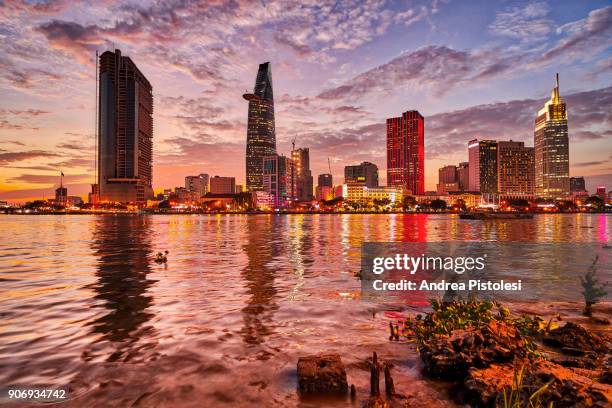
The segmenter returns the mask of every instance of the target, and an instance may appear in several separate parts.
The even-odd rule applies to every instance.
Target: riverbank
[[[355,214],[374,215],[383,215],[404,214],[408,215],[427,214],[443,214],[458,215],[462,213],[455,211],[431,211],[405,212],[399,211],[395,212],[387,211],[336,211],[332,212],[324,211],[226,211],[205,212],[199,211],[138,211],[106,210],[40,211],[1,210],[0,215],[65,215],[103,215],[107,214],[114,215],[122,214],[137,215],[239,215],[333,215]],[[580,211],[567,211],[563,212],[541,211],[535,212],[491,212],[488,214],[529,214],[533,215],[540,214],[554,214],[558,215],[565,214],[612,214],[612,211],[592,211],[588,212]]]

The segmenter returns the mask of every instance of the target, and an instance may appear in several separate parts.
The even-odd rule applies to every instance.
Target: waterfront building
[[[534,168],[534,147],[525,147],[523,142],[507,141],[499,141],[497,144],[497,178],[498,184],[497,188],[500,198],[507,199],[532,199],[534,194],[534,185],[535,181]]]
[[[59,185],[61,186],[56,189],[55,190],[55,199],[54,201],[56,205],[65,206],[67,205],[68,199],[67,188],[62,185]]]
[[[295,197],[294,185],[292,181],[294,176],[293,173],[294,166],[291,159],[282,155],[274,154],[276,155],[267,156],[263,158],[263,185],[264,191],[270,193],[274,198],[274,207],[285,207],[291,205]]]
[[[316,199],[320,201],[320,200],[324,200],[326,201],[334,199],[334,189],[332,186],[318,185],[316,189]]]
[[[271,194],[265,191],[255,191],[251,193],[253,194],[252,199],[254,207],[260,210],[269,210],[273,209],[275,201],[275,197]]]
[[[538,112],[535,122],[534,140],[535,170],[535,193],[537,197],[553,199],[566,197],[570,193],[569,170],[569,144],[567,114],[565,101],[560,97],[559,88],[559,77],[557,73],[556,84],[552,91],[551,97]]]
[[[468,142],[469,170],[469,191],[481,193],[490,196],[497,193],[497,142],[494,140],[481,140],[475,139]]]
[[[577,192],[586,191],[586,186],[584,177],[571,177],[570,180],[570,192]]]
[[[78,196],[67,196],[66,203],[67,206],[76,206],[81,205],[83,204],[83,200],[82,197]]]
[[[210,193],[215,194],[235,194],[235,177],[225,177],[215,176],[210,179]]]
[[[246,185],[247,191],[252,191],[263,190],[263,157],[270,156],[276,154],[276,146],[275,125],[273,91],[271,66],[270,62],[266,62],[259,65],[258,73],[256,79],[253,93],[246,93],[242,96],[249,102],[248,109],[247,137],[246,150]]]
[[[392,186],[401,187],[411,194],[423,194],[425,185],[424,180],[424,117],[417,111],[408,111],[403,113],[401,117],[388,118],[386,123],[387,143],[387,185]]]
[[[209,175],[203,173],[196,176],[189,176],[185,177],[185,187],[191,194],[195,200],[200,198],[209,192]]]
[[[469,189],[469,162],[460,162],[457,168],[457,177],[460,191],[468,191]]]
[[[443,198],[447,203],[447,205],[456,205],[462,203],[468,208],[473,208],[478,207],[481,203],[481,194],[476,192],[454,191],[456,192],[448,192],[446,196]]]
[[[603,202],[604,204],[607,203],[606,191],[606,187],[604,186],[598,186],[596,189],[596,196],[600,198]]]
[[[444,194],[451,191],[459,191],[460,189],[458,178],[457,166],[452,165],[449,165],[439,168],[439,178],[437,186],[437,194]]]
[[[352,185],[370,187],[368,188],[378,187],[379,183],[378,176],[378,168],[375,164],[368,162],[363,162],[358,165],[345,166],[344,172],[345,184]]]
[[[364,185],[350,184],[344,184],[342,187],[342,195],[345,200],[351,202],[359,202],[364,203],[371,202],[375,200],[389,200],[391,204],[398,202],[402,203],[403,197],[403,187],[386,186],[368,187]]]
[[[99,56],[99,105],[98,152],[98,181],[100,201],[113,202],[135,202],[144,203],[153,196],[152,181],[153,123],[153,99],[152,86],[133,61],[128,56],[122,56],[120,50],[107,51]]]
[[[313,198],[313,177],[310,169],[309,152],[309,148],[299,148],[292,151],[292,160],[294,168],[293,170],[295,198],[299,201],[311,201]]]
[[[187,189],[184,187],[175,187],[174,193],[173,196],[173,200],[174,200],[178,202],[183,203],[192,201],[193,197],[191,192]]]

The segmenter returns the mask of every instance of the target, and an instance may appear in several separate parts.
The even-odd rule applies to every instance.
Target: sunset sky
[[[154,96],[154,190],[183,185],[185,176],[202,173],[237,177],[237,184],[244,184],[247,105],[241,94],[252,90],[259,62],[271,61],[275,99],[277,151],[289,155],[293,137],[297,147],[309,147],[313,176],[327,171],[327,157],[331,162],[335,184],[342,182],[343,166],[367,160],[378,164],[383,184],[386,178],[385,118],[418,109],[425,117],[426,189],[434,190],[439,166],[467,161],[467,141],[473,138],[514,139],[533,147],[533,124],[537,111],[550,94],[556,72],[560,73],[560,90],[568,106],[571,176],[585,176],[591,193],[597,183],[612,187],[612,8],[609,1],[500,2],[452,1],[249,1],[245,0],[173,1],[28,1],[0,0],[0,198],[11,202],[50,196],[62,170],[71,195],[86,195],[93,180],[95,106],[95,52],[116,48],[132,58],[152,84]]]

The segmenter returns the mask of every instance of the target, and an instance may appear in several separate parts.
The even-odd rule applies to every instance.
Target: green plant
[[[503,397],[502,404],[498,403],[497,406],[501,406],[504,408],[540,408],[547,406],[551,408],[553,407],[553,403],[551,402],[547,405],[541,401],[542,394],[547,390],[552,381],[545,384],[530,395],[525,396],[524,375],[524,366],[515,367],[513,377],[513,384],[511,390],[503,389]]]
[[[525,340],[525,349],[529,357],[540,357],[535,340],[552,328],[552,319],[547,323],[541,318],[537,316],[532,317],[528,316],[515,317],[511,316],[509,309],[494,301],[482,300],[456,300],[448,302],[443,302],[433,299],[429,301],[433,310],[425,315],[418,314],[414,318],[410,317],[404,321],[402,336],[409,338],[414,336],[418,345],[422,346],[428,343],[437,336],[447,336],[452,334],[454,330],[469,329],[473,328],[478,329],[483,327],[493,320],[502,321],[514,327]]]
[[[582,293],[585,300],[585,306],[583,314],[587,316],[592,316],[592,306],[608,294],[605,290],[607,284],[600,284],[596,276],[597,270],[596,266],[599,257],[597,255],[589,268],[584,277],[580,277],[581,283],[584,290]]]

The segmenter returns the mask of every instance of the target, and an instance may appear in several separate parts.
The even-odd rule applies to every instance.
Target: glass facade
[[[129,57],[121,55],[121,50],[107,51],[100,55],[99,92],[98,164],[98,182],[101,201],[134,202],[143,202],[153,197],[152,182],[152,171],[153,103],[152,86]]]
[[[387,185],[402,187],[408,192],[412,194],[423,194],[425,185],[424,182],[424,117],[417,111],[408,111],[403,113],[401,117],[391,118],[387,119]]]
[[[535,192],[537,197],[551,199],[567,197],[570,192],[569,169],[569,144],[567,114],[565,101],[560,97],[558,75],[557,73],[557,81],[550,98],[539,112],[535,121],[534,141],[535,159]]]
[[[249,101],[247,131],[246,158],[246,185],[248,191],[258,191],[263,190],[263,157],[272,155],[276,153],[275,123],[271,65],[269,62],[260,64],[256,80],[253,93],[247,93],[242,96]]]

